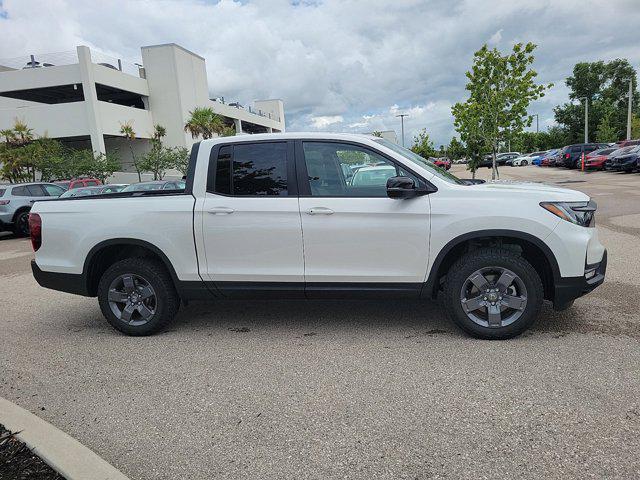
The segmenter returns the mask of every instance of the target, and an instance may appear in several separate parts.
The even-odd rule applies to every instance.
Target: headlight
[[[596,202],[592,200],[585,202],[541,202],[540,206],[555,215],[569,222],[585,227],[595,227],[595,212],[597,208]]]

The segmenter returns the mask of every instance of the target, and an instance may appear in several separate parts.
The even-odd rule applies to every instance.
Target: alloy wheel
[[[475,271],[465,281],[460,292],[460,302],[463,310],[471,321],[484,327],[495,328],[504,327],[513,323],[521,317],[527,305],[527,290],[521,278],[511,270],[501,267],[491,266]]]
[[[157,297],[155,291],[149,282],[141,276],[132,274],[124,274],[117,277],[111,282],[108,293],[108,298],[109,306],[114,315],[120,320],[130,325],[137,326],[145,324],[151,320],[157,309]]]

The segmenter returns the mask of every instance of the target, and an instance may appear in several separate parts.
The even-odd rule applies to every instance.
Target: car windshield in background
[[[375,138],[374,141],[386,147],[402,156],[413,163],[433,173],[441,179],[450,183],[462,185],[466,185],[466,183],[444,169],[437,166],[433,163],[427,160],[411,151],[392,142],[382,138]]]
[[[614,157],[627,153],[632,150],[635,146],[626,146],[613,151],[610,155],[613,157]]]
[[[59,198],[68,198],[89,196],[98,195],[101,191],[101,187],[80,187],[69,190],[65,191]]]
[[[592,156],[607,155],[618,149],[616,148],[606,148],[598,150],[597,150],[591,153]]]

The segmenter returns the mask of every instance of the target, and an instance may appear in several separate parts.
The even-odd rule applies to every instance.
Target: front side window
[[[312,196],[339,197],[387,197],[386,183],[389,178],[397,176],[410,176],[418,184],[418,179],[382,156],[370,150],[353,145],[330,142],[303,142],[304,157],[310,189]]]
[[[261,142],[248,144],[224,145],[219,149],[216,163],[215,182],[213,193],[238,196],[288,196],[287,179],[287,142]]]

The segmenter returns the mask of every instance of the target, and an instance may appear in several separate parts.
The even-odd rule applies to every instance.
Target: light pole
[[[404,148],[405,144],[404,127],[404,117],[408,116],[408,114],[399,114],[395,116],[401,118],[401,129],[402,145]]]
[[[539,133],[539,116],[540,115],[536,114],[531,115],[536,117],[536,133]]]
[[[584,138],[584,143],[589,143],[588,140],[588,97],[580,97],[579,100],[584,100],[585,102],[585,119]]]
[[[628,102],[627,123],[627,132],[626,139],[631,141],[631,134],[632,112],[632,105],[633,85],[631,77],[629,80]]]

